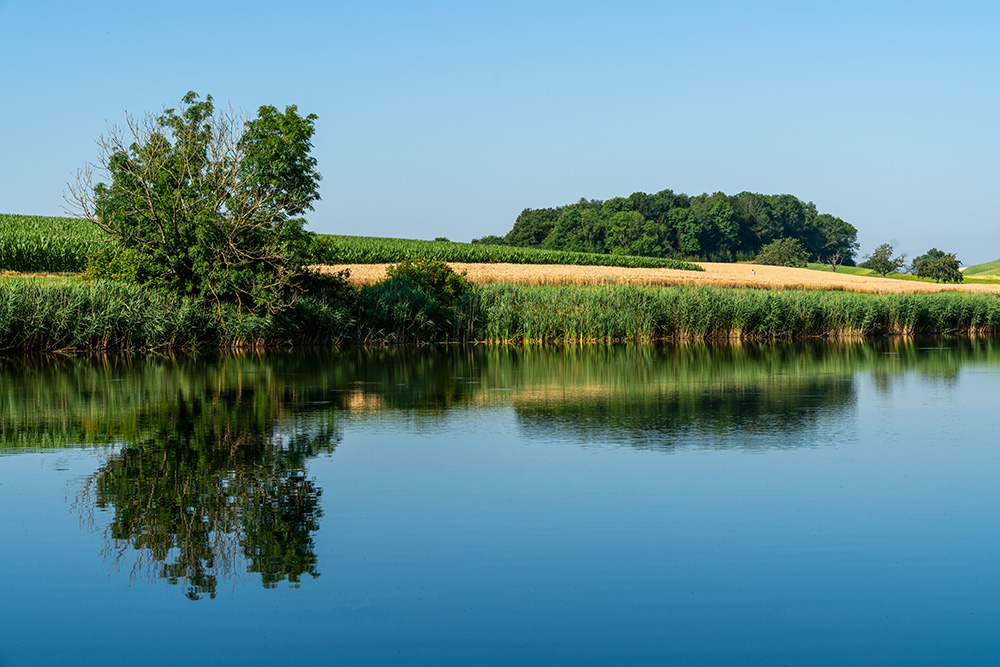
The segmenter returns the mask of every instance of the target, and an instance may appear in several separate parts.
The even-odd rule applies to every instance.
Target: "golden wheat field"
[[[530,285],[604,285],[629,284],[646,286],[699,285],[726,287],[772,289],[835,290],[878,293],[929,293],[947,291],[991,292],[1000,294],[1000,285],[951,285],[846,274],[806,269],[758,265],[702,262],[705,272],[686,271],[682,270],[556,265],[484,264],[449,263],[454,270],[465,273],[471,282],[480,284],[502,282]],[[349,269],[352,284],[370,284],[385,278],[387,264],[343,265],[317,267],[325,273]]]

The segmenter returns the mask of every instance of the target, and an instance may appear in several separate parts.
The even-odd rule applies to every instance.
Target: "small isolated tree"
[[[842,264],[844,260],[844,253],[841,251],[836,251],[826,256],[825,263],[829,265],[832,272],[836,272],[838,266]]]
[[[938,251],[942,255],[935,257],[922,256],[914,261],[915,273],[918,277],[925,277],[932,278],[937,282],[956,283],[964,281],[964,277],[959,267],[960,263],[957,259],[955,254]]]
[[[300,295],[309,238],[300,215],[319,199],[316,160],[309,156],[316,115],[300,116],[293,105],[282,113],[270,106],[262,106],[253,120],[232,112],[216,113],[211,95],[201,101],[195,92],[188,92],[178,108],[138,119],[128,116],[125,128],[114,127],[100,139],[98,164],[80,171],[66,199],[81,217],[90,220],[142,261],[136,273],[139,282],[179,293],[197,295],[258,311],[276,312],[289,306]],[[95,174],[106,180],[92,185]]]
[[[807,251],[799,240],[790,238],[784,238],[770,243],[762,248],[755,261],[760,264],[794,267],[806,267],[809,256]]]
[[[860,265],[864,268],[869,268],[885,278],[889,273],[898,272],[905,264],[905,255],[893,258],[892,255],[894,250],[891,245],[886,243],[879,246],[871,254],[866,256],[866,260]]]

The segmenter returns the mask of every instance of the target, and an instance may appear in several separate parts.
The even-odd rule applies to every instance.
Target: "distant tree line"
[[[819,213],[815,205],[790,195],[767,195],[745,192],[732,196],[720,192],[693,196],[664,190],[652,195],[640,192],[603,201],[582,199],[576,203],[554,208],[524,209],[506,236],[488,236],[472,242],[588,252],[724,261],[752,259],[768,244],[783,239],[793,239],[801,243],[810,261],[825,262],[830,257],[839,254],[839,263],[852,265],[858,248],[856,227],[828,213]]]

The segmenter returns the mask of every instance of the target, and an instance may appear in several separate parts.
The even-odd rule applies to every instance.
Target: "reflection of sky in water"
[[[18,373],[5,366],[3,433],[7,456],[0,458],[0,518],[6,531],[0,543],[0,621],[6,629],[0,663],[106,663],[110,655],[141,656],[145,664],[176,664],[177,659],[247,664],[330,661],[352,664],[579,664],[638,663],[713,664],[989,663],[1000,648],[995,630],[1000,619],[1000,506],[992,404],[1000,389],[1000,358],[991,343],[945,351],[888,345],[729,350],[589,352],[419,351],[409,367],[405,355],[352,353],[187,363],[133,362],[127,369],[68,364]],[[123,447],[77,449],[88,433],[133,434],[136,460],[154,470],[186,423],[197,425],[190,443],[223,442],[253,434],[252,455],[216,456],[196,448],[182,460],[185,470],[225,472],[226,485],[255,474],[254,493],[270,489],[269,480],[306,479],[313,484],[323,515],[307,534],[320,576],[265,589],[246,567],[220,583],[215,598],[193,602],[159,576],[136,579],[100,555],[107,545],[102,532],[119,507],[94,508],[94,530],[81,525],[81,508],[72,506],[82,479],[108,467]],[[279,510],[288,490],[262,492],[262,500]],[[153,477],[135,486],[147,490],[169,481]]]

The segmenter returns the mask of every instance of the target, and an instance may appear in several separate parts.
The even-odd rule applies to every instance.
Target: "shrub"
[[[408,275],[397,275],[378,283],[364,288],[358,293],[357,341],[363,344],[399,344],[438,341],[444,338],[443,333],[451,328],[451,315],[442,308],[429,291],[417,284]]]
[[[452,307],[456,299],[466,292],[470,284],[463,274],[456,273],[449,265],[442,261],[420,258],[404,260],[395,266],[388,267],[386,273],[390,279],[399,276],[404,276],[410,279],[413,283],[429,292],[440,306],[447,308]]]
[[[87,262],[82,277],[89,280],[100,279],[107,279],[138,283],[143,282],[143,260],[141,254],[134,249],[125,249],[115,243],[107,242],[95,244],[87,255]]]
[[[770,243],[762,248],[756,259],[756,263],[769,265],[795,267],[806,267],[809,255],[799,239],[785,238]]]

